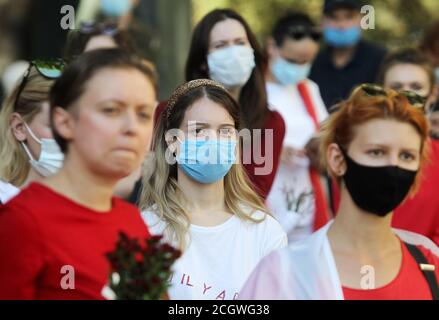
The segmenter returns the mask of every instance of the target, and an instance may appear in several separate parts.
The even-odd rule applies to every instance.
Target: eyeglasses
[[[406,90],[402,91],[397,91],[398,95],[404,96],[413,107],[424,110],[426,102],[427,102],[427,98],[421,96],[412,91],[409,91]],[[386,89],[379,85],[375,84],[364,84],[360,85],[360,87],[367,95],[372,96],[388,96],[388,92]]]
[[[289,37],[293,38],[295,40],[300,40],[307,37],[317,42],[321,40],[322,36],[322,33],[320,29],[313,27],[308,27],[301,25],[297,26],[293,26],[289,28],[287,32]]]
[[[107,35],[112,37],[114,35],[118,32],[118,27],[116,23],[106,22],[98,22],[92,21],[90,22],[81,22],[80,24],[79,31],[84,34],[91,34],[95,33]]]
[[[14,109],[16,109],[18,102],[20,96],[26,85],[27,84],[32,67],[35,67],[38,73],[45,78],[50,79],[56,79],[60,77],[65,67],[65,62],[60,59],[55,60],[49,60],[45,61],[41,60],[35,60],[30,63],[23,77],[18,90],[15,100],[14,105]]]

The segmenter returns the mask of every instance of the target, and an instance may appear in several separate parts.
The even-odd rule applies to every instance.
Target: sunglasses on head
[[[300,25],[298,26],[293,26],[289,28],[288,29],[288,36],[295,40],[300,40],[306,38],[310,38],[315,41],[317,42],[321,40],[322,36],[322,32],[317,28],[313,27],[307,27]]]
[[[40,75],[47,79],[56,79],[60,77],[65,67],[65,62],[60,59],[54,60],[37,60],[31,61],[23,77],[18,90],[14,105],[15,110],[17,105],[19,98],[27,83],[32,67],[34,67]]]
[[[83,33],[84,34],[91,34],[96,33],[103,34],[108,36],[112,36],[116,34],[118,32],[118,28],[117,24],[108,22],[98,22],[92,21],[90,22],[82,22],[80,23],[79,32]]]
[[[403,91],[397,91],[398,95],[403,96],[406,98],[413,107],[424,110],[426,102],[427,102],[427,98],[421,96],[412,91],[409,91],[405,90]],[[372,96],[388,96],[388,91],[386,91],[386,89],[379,85],[375,84],[362,84],[360,87],[367,95]]]

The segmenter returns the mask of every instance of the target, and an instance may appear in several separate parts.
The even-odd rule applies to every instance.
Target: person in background
[[[439,245],[439,200],[437,196],[437,182],[439,178],[439,142],[433,139],[429,139],[428,144],[430,151],[428,162],[423,170],[418,192],[396,209],[393,218],[392,225],[397,228],[408,230],[425,235]],[[431,114],[432,106],[437,99],[437,88],[435,84],[435,77],[433,68],[428,59],[418,50],[414,48],[403,48],[390,53],[385,59],[383,63],[378,81],[386,87],[399,91],[409,91],[418,94],[423,101],[419,101],[424,104],[424,111],[426,115]],[[422,220],[418,217],[422,211]]]
[[[150,25],[148,25],[137,16],[137,9],[142,2],[139,0],[81,0],[77,11],[76,24],[87,23],[91,21],[108,22],[112,22],[120,30],[128,34],[137,49],[140,56],[144,59],[155,61],[159,52],[158,51],[159,40],[152,30]]]
[[[285,133],[285,124],[280,113],[269,109],[265,84],[265,73],[267,66],[266,58],[247,22],[237,13],[230,9],[216,9],[204,16],[194,29],[186,67],[186,81],[204,78],[215,80],[225,86],[235,100],[239,102],[240,110],[240,117],[244,128],[249,129],[252,137],[244,140],[243,163],[255,189],[262,198],[266,198],[272,186],[279,163],[282,145]],[[156,124],[167,103],[162,102],[157,108],[154,117]],[[253,130],[260,130],[262,135],[258,136]]]
[[[166,241],[183,250],[183,255],[175,262],[169,295],[171,299],[233,300],[238,298],[239,291],[252,270],[262,258],[273,250],[285,246],[287,242],[287,238],[279,223],[268,214],[261,199],[253,189],[242,165],[238,160],[241,150],[241,142],[237,131],[241,128],[239,105],[223,86],[214,81],[206,79],[197,79],[189,82],[177,88],[169,100],[166,109],[155,130],[154,141],[155,150],[154,155],[147,164],[143,179],[143,190],[140,203],[144,219],[153,234],[164,234]]]
[[[412,104],[409,94],[389,90],[377,85],[364,84],[354,90],[349,99],[342,103],[325,124],[322,136],[322,150],[330,174],[336,178],[341,190],[341,206],[334,220],[305,240],[274,252],[264,259],[249,278],[240,295],[241,299],[300,299],[391,300],[439,300],[438,280],[439,276],[439,248],[426,237],[408,231],[391,229],[392,211],[410,194],[416,192],[422,173],[421,169],[427,163],[428,149],[428,123],[423,113],[422,104]],[[418,212],[418,219],[423,219],[423,212]]]
[[[439,99],[430,109],[429,122],[430,120],[430,136],[435,140],[439,140]]]
[[[308,15],[298,12],[289,12],[283,16],[276,22],[268,42],[267,48],[269,59],[269,70],[267,74],[267,93],[269,102],[272,108],[280,113],[285,121],[286,133],[282,148],[282,158],[272,188],[267,199],[267,205],[270,211],[281,224],[288,235],[289,241],[297,240],[308,235],[328,222],[327,204],[321,183],[318,169],[311,166],[319,161],[319,154],[307,152],[309,145],[317,142],[315,136],[320,127],[320,123],[324,121],[328,115],[317,85],[308,78],[312,63],[319,50],[319,41],[321,37],[321,32],[312,21]]]
[[[67,60],[78,56],[84,52],[96,49],[113,48],[119,47],[120,48],[131,54],[137,54],[137,49],[133,41],[127,32],[118,28],[117,24],[106,22],[81,22],[79,29],[75,29],[69,32],[64,55]]]
[[[60,76],[63,65],[59,63],[50,64],[35,61],[28,64],[27,70],[5,102],[0,112],[0,169],[0,202],[4,204],[30,183],[57,173],[62,166],[64,156],[53,138],[49,122],[49,91],[54,82],[55,77]]]
[[[361,83],[369,83],[374,82],[377,76],[380,65],[386,53],[385,49],[362,39],[361,20],[361,10],[362,0],[324,0],[322,24],[326,46],[320,52],[315,60],[311,71],[310,78],[318,84],[326,107],[330,110],[333,105],[339,102],[347,97],[355,86]]]
[[[422,40],[420,45],[420,49],[427,57],[431,62],[433,66],[436,79],[436,84],[439,85],[439,20],[432,22],[430,28],[426,32]]]
[[[144,239],[150,236],[137,208],[112,195],[116,183],[137,167],[142,160],[152,132],[152,119],[155,97],[150,71],[138,60],[118,49],[102,49],[83,54],[66,68],[50,90],[50,121],[54,137],[65,157],[64,165],[57,174],[40,182],[31,184],[5,205],[0,207],[0,299],[103,299],[102,291],[106,286],[110,273],[110,265],[104,254],[114,250],[121,231],[131,238]],[[63,277],[73,273],[74,277],[73,287],[71,280],[63,281]]]

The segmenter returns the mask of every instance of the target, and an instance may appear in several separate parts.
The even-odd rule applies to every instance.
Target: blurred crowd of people
[[[166,242],[182,250],[183,254],[174,265],[168,294],[170,299],[209,299],[216,300],[255,299],[347,299],[352,300],[439,299],[439,197],[435,194],[439,177],[439,22],[433,22],[418,44],[392,51],[363,39],[361,0],[322,0],[322,20],[316,23],[307,13],[290,10],[274,23],[270,36],[261,44],[242,15],[230,9],[215,9],[204,16],[194,27],[184,73],[185,81],[164,101],[158,101],[159,81],[154,63],[144,57],[152,38],[133,21],[132,11],[139,1],[130,0],[82,2],[78,28],[69,32],[63,58],[47,60],[17,61],[4,68],[2,79],[4,98],[0,113],[0,299],[101,299],[111,271],[104,254],[113,249],[120,231],[138,239],[162,234]],[[75,269],[75,288],[60,287],[61,269],[67,265]],[[372,276],[363,270],[373,268]]]

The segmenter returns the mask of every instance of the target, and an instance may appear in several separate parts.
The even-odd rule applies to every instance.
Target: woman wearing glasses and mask
[[[106,286],[110,272],[110,265],[104,254],[114,250],[119,232],[123,232],[132,238],[148,238],[149,233],[137,209],[120,199],[112,196],[116,184],[120,179],[129,175],[142,161],[151,135],[155,92],[151,79],[152,73],[138,60],[117,49],[94,50],[83,55],[68,66],[54,84],[50,92],[50,123],[56,141],[65,155],[63,167],[55,176],[31,184],[5,205],[0,207],[0,299],[103,299],[102,291]]]
[[[352,299],[375,300],[398,299],[439,299],[438,285],[439,267],[439,249],[433,242],[421,235],[391,228],[393,210],[407,198],[415,193],[421,178],[421,169],[426,163],[428,144],[428,124],[421,107],[416,107],[408,95],[374,85],[362,85],[354,90],[349,99],[341,103],[337,111],[332,114],[324,127],[322,149],[329,172],[337,180],[341,190],[341,203],[335,219],[307,239],[271,254],[257,267],[240,294],[243,299]],[[422,211],[417,217],[422,220]]]
[[[270,67],[267,76],[267,95],[271,106],[281,114],[286,124],[286,134],[283,143],[281,161],[271,190],[267,199],[267,206],[273,214],[281,223],[288,235],[290,241],[298,240],[307,236],[327,223],[329,219],[326,201],[322,186],[320,182],[319,167],[320,157],[318,151],[318,141],[315,136],[319,130],[321,122],[325,120],[328,115],[326,108],[322,100],[318,86],[308,78],[312,63],[319,50],[319,40],[322,34],[308,15],[298,12],[290,12],[276,22],[271,36],[268,40],[268,53],[270,60]]]
[[[24,188],[31,182],[54,174],[62,167],[63,155],[53,138],[49,122],[49,91],[54,81],[61,73],[62,64],[54,63],[32,62],[21,81],[6,100],[0,113],[0,169],[0,202],[5,203],[19,192],[20,188]]]

